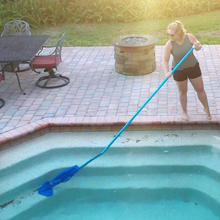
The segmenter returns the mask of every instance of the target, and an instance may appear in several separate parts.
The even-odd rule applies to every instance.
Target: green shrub
[[[0,28],[2,29],[3,24],[11,20],[20,19],[27,21],[33,28],[48,26],[54,26],[65,23],[98,23],[103,22],[107,23],[116,22],[133,22],[147,20],[153,20],[174,17],[191,15],[214,10],[220,9],[219,0],[197,0],[193,1],[185,0],[0,0]]]

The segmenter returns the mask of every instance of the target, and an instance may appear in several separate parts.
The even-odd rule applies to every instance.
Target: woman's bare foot
[[[184,112],[182,116],[182,119],[186,121],[189,121],[189,115],[188,114]]]
[[[210,119],[211,121],[212,117],[210,113],[209,109],[204,109],[204,112],[206,113],[206,117],[209,121]]]

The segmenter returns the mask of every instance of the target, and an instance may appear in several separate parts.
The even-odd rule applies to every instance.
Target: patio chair
[[[2,36],[18,36],[27,35],[31,35],[30,27],[28,23],[26,21],[20,20],[14,20],[9,22],[4,25],[4,29],[1,35]],[[24,68],[20,68],[18,64],[17,71],[18,72],[22,72],[30,69],[30,65],[29,67],[30,62],[28,61],[24,61],[26,62],[22,62],[22,64],[28,64],[28,67]]]
[[[33,60],[30,65],[34,72],[41,73],[41,72],[35,70],[37,69],[44,69],[44,72],[48,72],[48,76],[46,76],[40,77],[36,83],[36,85],[42,88],[50,88],[48,89],[61,87],[67,85],[70,81],[71,80],[67,77],[63,76],[60,74],[55,74],[54,68],[55,69],[57,70],[58,65],[62,62],[61,56],[62,48],[65,35],[64,33],[57,43],[56,46],[43,46],[41,51],[38,54]],[[48,54],[44,54],[49,51],[48,50],[51,52]]]
[[[30,27],[28,23],[22,20],[14,20],[9,22],[4,25],[4,29],[1,35],[2,36],[16,36],[27,35],[31,35]]]
[[[4,106],[5,102],[1,97],[0,100],[0,109]],[[0,74],[0,83],[3,79],[4,81],[4,75],[2,74]]]

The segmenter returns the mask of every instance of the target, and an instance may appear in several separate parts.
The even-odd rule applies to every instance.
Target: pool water
[[[192,131],[182,131],[126,131],[106,153],[81,170],[69,181],[54,187],[54,197],[45,197],[38,194],[36,189],[46,181],[51,179],[65,168],[75,165],[81,165],[99,153],[111,140],[116,132],[102,132],[50,133],[46,137],[41,137],[1,152],[0,157],[2,164],[0,172],[1,177],[0,182],[0,207],[0,220],[42,219],[77,220],[121,219],[132,220],[137,219],[166,220],[184,220],[188,219],[199,220],[215,220],[220,219],[220,140],[219,131],[212,130],[204,131],[200,130]],[[65,142],[60,143],[61,137]]]

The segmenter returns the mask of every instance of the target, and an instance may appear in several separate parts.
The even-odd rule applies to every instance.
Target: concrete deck
[[[43,89],[36,86],[35,84],[39,77],[48,73],[37,74],[31,70],[19,73],[22,88],[26,91],[26,95],[21,94],[18,85],[16,77],[14,73],[6,73],[6,80],[0,83],[0,97],[6,101],[5,105],[0,111],[0,146],[6,143],[46,127],[51,124],[59,126],[66,125],[119,125],[119,127],[129,121],[132,117],[158,87],[165,78],[162,65],[163,46],[156,46],[156,70],[151,74],[140,76],[125,76],[116,72],[114,66],[114,46],[107,47],[63,47],[63,61],[58,68],[57,72],[70,78],[70,83],[66,86],[55,89]],[[207,125],[219,127],[220,99],[220,45],[203,45],[203,49],[195,53],[199,60],[202,71],[205,88],[208,98],[211,113],[214,118],[210,121],[207,120],[202,107],[191,85],[189,83],[188,100],[188,110],[190,117],[190,121],[186,122],[181,119],[181,111],[176,84],[172,78],[168,80],[160,90],[145,107],[133,121],[137,126],[141,124],[156,125],[195,125],[200,126]]]

